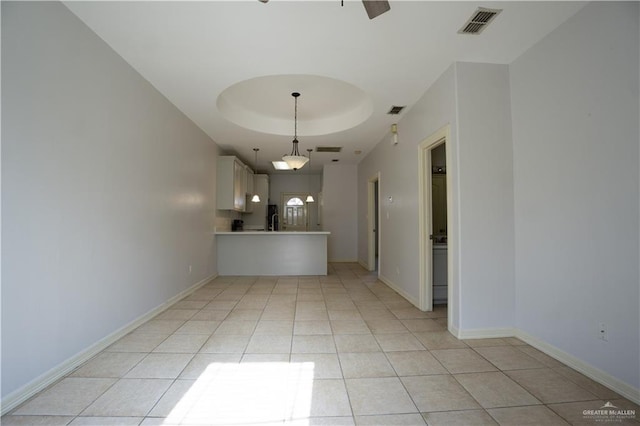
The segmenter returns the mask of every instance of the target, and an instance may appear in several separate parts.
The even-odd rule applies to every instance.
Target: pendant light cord
[[[286,162],[290,169],[294,170],[298,170],[306,164],[308,160],[306,156],[301,156],[299,152],[297,134],[297,99],[301,94],[298,92],[294,92],[290,94],[294,97],[294,138],[292,142],[293,147],[290,155],[283,156],[283,161]]]
[[[294,104],[294,135],[292,155],[295,156],[299,156],[297,134],[297,100],[300,95],[301,94],[297,92],[293,92],[292,95],[293,96],[295,101]]]
[[[257,164],[257,158],[259,149],[257,148],[253,148],[255,154],[254,161],[254,169],[256,174],[258,173]]]

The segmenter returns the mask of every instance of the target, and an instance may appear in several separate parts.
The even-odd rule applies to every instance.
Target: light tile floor
[[[52,386],[43,391],[2,418],[2,425],[426,425],[567,425],[598,424],[595,419],[583,417],[583,410],[595,410],[609,402],[620,408],[639,411],[638,406],[515,338],[459,341],[446,331],[446,308],[437,308],[432,312],[421,312],[357,264],[330,264],[328,277],[219,277],[121,339]],[[637,417],[617,424],[638,424]]]

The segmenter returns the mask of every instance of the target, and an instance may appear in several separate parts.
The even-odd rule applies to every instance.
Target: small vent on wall
[[[400,113],[405,107],[406,106],[395,106],[395,105],[391,107],[387,114],[396,115]]]
[[[481,33],[495,18],[502,10],[500,9],[496,9],[478,8],[458,32],[460,34],[470,34],[477,35]]]
[[[341,152],[342,147],[341,147],[319,146],[321,147],[316,147],[316,152],[323,152],[336,153]]]

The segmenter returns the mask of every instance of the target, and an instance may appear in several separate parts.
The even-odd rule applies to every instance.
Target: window
[[[289,200],[288,200],[286,205],[289,206],[303,206],[304,204],[304,203],[301,199],[296,197],[297,198],[292,198]]]

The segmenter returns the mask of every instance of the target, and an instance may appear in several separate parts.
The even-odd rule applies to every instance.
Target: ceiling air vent
[[[341,152],[342,147],[330,147],[324,146],[326,147],[321,146],[320,147],[316,147],[316,152],[321,152],[336,153]]]
[[[400,113],[405,107],[406,106],[392,106],[390,110],[389,110],[387,114],[396,115]]]
[[[477,35],[481,33],[489,23],[493,21],[498,14],[503,10],[499,9],[496,9],[478,8],[469,19],[458,32],[460,34],[470,34]]]

